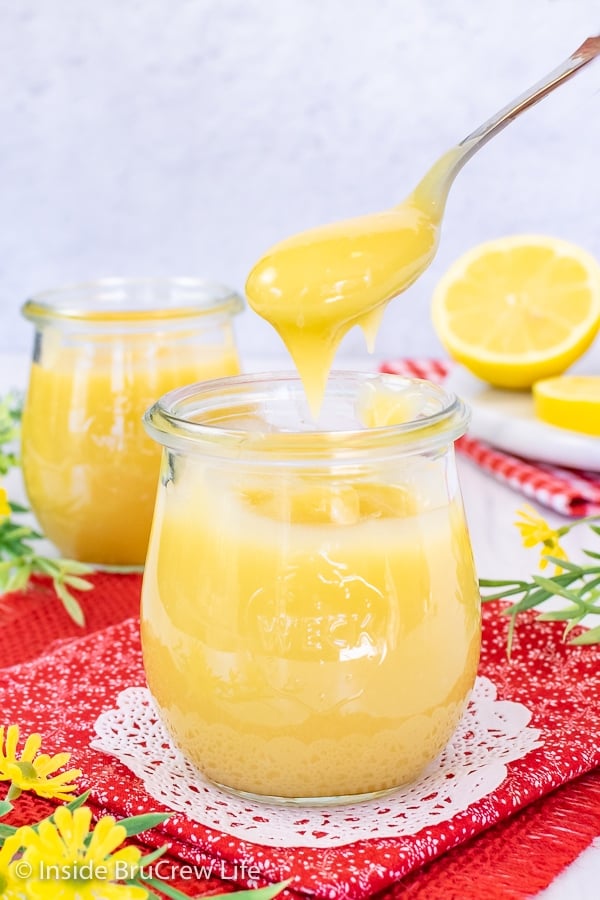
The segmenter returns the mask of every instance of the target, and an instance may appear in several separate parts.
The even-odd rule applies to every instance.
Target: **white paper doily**
[[[291,807],[249,802],[223,792],[207,780],[177,751],[159,719],[147,688],[133,687],[119,693],[116,708],[103,713],[95,723],[96,738],[90,743],[93,748],[114,756],[141,779],[148,794],[168,808],[185,814],[193,821],[241,839],[268,846],[287,847],[338,847],[358,840],[415,834],[422,829],[447,821],[496,789],[506,777],[508,763],[521,758],[541,744],[538,730],[528,727],[531,712],[521,704],[496,699],[496,688],[488,678],[478,677],[467,708],[452,739],[441,755],[418,781],[384,797],[354,805],[319,807]]]

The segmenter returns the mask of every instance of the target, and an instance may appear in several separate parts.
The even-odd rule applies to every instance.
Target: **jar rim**
[[[244,415],[260,414],[266,393],[280,393],[279,402],[293,404],[300,398],[307,410],[302,382],[294,372],[268,372],[230,377],[192,384],[170,391],[154,403],[144,414],[144,426],[152,438],[167,448],[187,454],[233,458],[238,461],[305,465],[317,460],[346,463],[367,458],[418,454],[446,448],[465,432],[470,418],[469,409],[458,396],[429,381],[387,373],[332,371],[328,383],[329,396],[341,391],[340,396],[355,397],[361,386],[368,383],[399,388],[413,388],[428,392],[430,412],[400,424],[327,430],[319,427],[289,430],[230,427],[229,421]]]
[[[142,322],[150,320],[181,319],[216,314],[233,315],[243,310],[244,304],[242,297],[227,285],[201,278],[182,276],[158,276],[122,277],[99,278],[38,292],[26,300],[21,309],[24,318],[36,322],[68,321],[105,324]]]

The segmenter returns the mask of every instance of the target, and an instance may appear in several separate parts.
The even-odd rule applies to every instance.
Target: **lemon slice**
[[[600,436],[600,376],[584,376],[568,375],[539,381],[533,387],[534,408],[536,416],[544,422],[563,428],[590,435]]]
[[[600,324],[600,265],[595,258],[577,246],[556,238],[541,236],[510,236],[476,246],[456,261],[441,279],[434,292],[432,311],[433,324],[440,340],[450,355],[479,377],[499,387],[527,388],[538,380],[564,372],[591,344]]]

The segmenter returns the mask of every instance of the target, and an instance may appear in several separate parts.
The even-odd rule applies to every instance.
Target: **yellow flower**
[[[6,490],[0,486],[0,519],[7,517],[11,514],[11,510],[8,501],[8,496]]]
[[[24,900],[29,896],[27,892],[26,887],[18,878],[14,870],[14,859],[22,845],[22,829],[6,839],[0,850],[0,900]]]
[[[0,896],[1,900],[17,900],[28,896],[22,884],[15,875],[13,861],[19,850],[22,845],[22,829],[8,837],[0,849]]]
[[[23,790],[32,791],[39,796],[50,799],[70,800],[77,786],[72,781],[81,775],[81,769],[70,769],[57,775],[51,774],[68,762],[71,754],[65,752],[50,756],[46,754],[39,754],[42,739],[39,733],[28,735],[19,758],[16,752],[19,739],[19,726],[13,724],[7,728],[5,739],[5,728],[0,726],[0,781],[12,782],[7,799],[14,799]]]
[[[140,849],[128,846],[114,852],[126,836],[126,829],[111,816],[102,817],[90,833],[91,811],[85,806],[72,811],[61,805],[53,815],[54,822],[47,820],[41,822],[36,831],[28,827],[22,829],[24,851],[22,859],[31,872],[27,882],[28,896],[34,900],[143,900],[149,895],[145,887],[116,882],[134,877],[141,857]]]
[[[538,544],[542,544],[540,564],[540,568],[544,569],[548,564],[548,555],[561,559],[567,560],[568,556],[560,544],[560,538],[564,532],[560,529],[553,529],[530,505],[525,505],[517,514],[522,518],[514,523],[520,532],[523,545],[527,548],[533,547]],[[564,570],[559,566],[555,566],[555,575],[559,574]]]

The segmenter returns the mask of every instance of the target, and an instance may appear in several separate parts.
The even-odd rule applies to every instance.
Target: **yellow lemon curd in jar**
[[[184,754],[214,782],[254,796],[301,800],[373,796],[414,779],[439,754],[453,733],[474,682],[480,647],[479,595],[462,505],[441,460],[418,455],[342,477],[325,463],[311,475],[280,469],[258,475],[241,460],[218,467],[166,450],[144,582],[141,625],[147,680],[163,719]],[[358,323],[372,344],[386,304],[418,277],[435,255],[442,212],[434,169],[403,205],[389,211],[312,230],[277,244],[252,270],[246,288],[251,307],[275,327],[294,359],[315,419],[319,413],[333,356],[345,332]],[[359,399],[359,415],[365,428],[387,426],[419,416],[414,400],[375,390]]]
[[[141,565],[145,561],[160,465],[160,450],[144,432],[141,416],[157,396],[181,384],[239,373],[239,362],[233,345],[199,350],[197,345],[170,344],[169,336],[130,334],[115,344],[112,336],[99,337],[80,346],[52,346],[52,340],[44,340],[41,360],[32,364],[22,426],[22,465],[28,498],[46,537],[67,557],[106,565]]]
[[[195,458],[171,457],[173,473],[165,472],[166,487],[159,493],[145,576],[142,606],[143,654],[148,683],[166,725],[184,754],[214,782],[252,795],[303,799],[369,796],[412,780],[439,754],[454,731],[475,677],[480,645],[479,598],[461,501],[448,500],[436,462],[413,459],[409,481],[422,484],[422,493],[399,485],[407,470],[374,472],[350,482],[331,475],[255,474],[235,465],[217,471]]]

